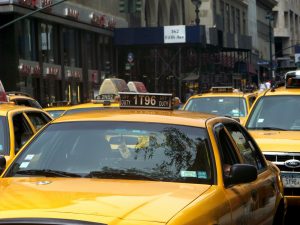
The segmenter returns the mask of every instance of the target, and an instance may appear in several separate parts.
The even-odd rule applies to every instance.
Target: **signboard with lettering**
[[[178,26],[164,26],[164,43],[185,43],[186,41],[186,28],[184,25],[180,25]]]
[[[141,93],[123,92],[119,92],[120,98],[120,108],[139,108],[160,109],[172,109],[172,94],[149,93]]]

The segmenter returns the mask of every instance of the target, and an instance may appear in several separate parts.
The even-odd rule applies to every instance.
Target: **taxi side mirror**
[[[248,164],[235,164],[231,166],[229,182],[231,184],[233,184],[248,183],[256,180],[257,178],[257,170],[255,166]]]
[[[6,160],[4,156],[0,155],[0,174],[3,172],[6,166]]]

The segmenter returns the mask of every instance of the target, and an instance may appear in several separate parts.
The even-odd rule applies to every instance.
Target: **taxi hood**
[[[250,133],[257,143],[262,151],[265,152],[300,152],[300,131],[267,131],[249,130]]]
[[[99,222],[109,223],[117,219],[128,220],[166,222],[210,188],[210,185],[192,184],[146,181],[118,180],[79,178],[2,178],[0,181],[0,218],[44,218],[83,219],[89,221],[93,221],[96,217]]]

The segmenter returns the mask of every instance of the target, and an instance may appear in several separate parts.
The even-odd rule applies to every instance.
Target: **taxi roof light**
[[[7,103],[8,101],[8,99],[3,85],[1,81],[0,82],[0,102],[4,102]]]
[[[222,86],[218,87],[212,87],[211,90],[212,93],[232,93],[234,90],[235,89],[231,86]]]
[[[300,70],[296,70],[298,71],[290,71],[285,74],[285,84],[286,88],[300,88]]]

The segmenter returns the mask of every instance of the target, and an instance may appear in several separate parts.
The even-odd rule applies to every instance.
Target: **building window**
[[[58,63],[58,40],[56,27],[52,26],[54,25],[43,23],[41,23],[40,26],[40,50],[41,48],[43,62],[50,63]]]
[[[237,29],[237,33],[240,34],[241,34],[241,25],[240,10],[238,9],[236,9],[236,17]]]
[[[247,32],[246,29],[247,28],[246,21],[246,15],[244,11],[243,13],[243,25],[242,30],[243,28],[243,33],[245,36]]]
[[[69,28],[63,28],[63,40],[64,60],[64,64],[65,66],[76,67],[81,67],[81,48],[79,36],[79,31]]]
[[[96,46],[93,34],[91,33],[87,33],[85,36],[86,42],[85,40],[86,46],[86,55],[87,65],[88,69],[95,69],[96,67],[96,50],[95,46]]]
[[[232,30],[234,34],[236,31],[235,16],[235,9],[232,5],[231,7],[231,11],[232,21]]]
[[[33,21],[29,19],[25,19],[20,21],[19,21],[16,27],[17,31],[19,48],[19,55],[21,59],[36,61],[37,61],[36,39],[36,30]]]
[[[230,9],[229,4],[226,4],[226,12],[227,26],[227,31],[230,32]]]
[[[225,14],[224,1],[222,0],[220,0],[220,8],[221,18],[224,18]],[[225,22],[226,21],[222,20],[222,28],[223,32],[225,28]]]

